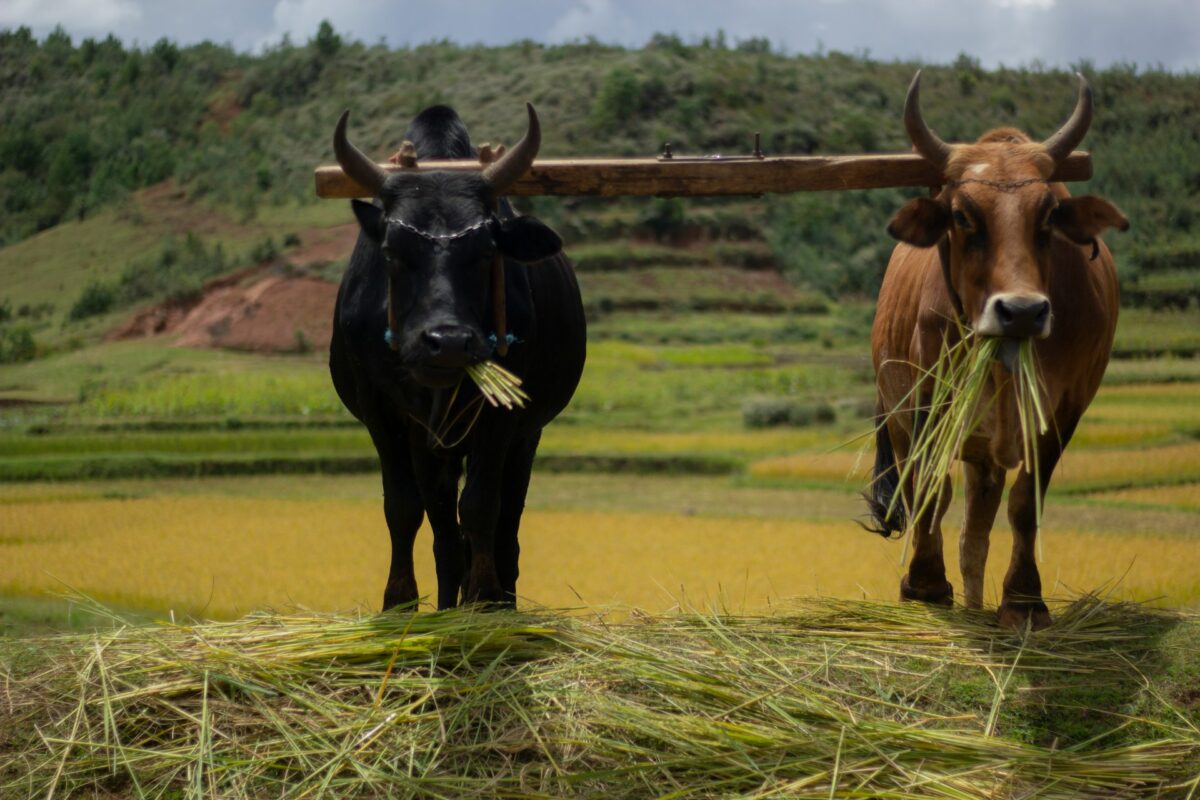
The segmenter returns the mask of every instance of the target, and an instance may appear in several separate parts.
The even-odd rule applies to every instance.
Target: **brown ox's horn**
[[[350,111],[346,109],[339,119],[334,132],[333,145],[337,161],[348,176],[369,190],[372,196],[378,196],[387,174],[372,160],[350,143],[346,135],[346,127]]]
[[[491,186],[496,196],[501,195],[514,183],[529,170],[537,154],[541,139],[540,126],[537,115],[532,104],[527,103],[528,119],[528,129],[522,139],[502,156],[483,170],[482,175]]]
[[[921,113],[919,96],[921,73],[918,69],[911,83],[906,98],[904,112],[904,122],[909,138],[919,154],[943,171],[948,163],[952,150],[951,146],[939,138],[926,124]]]
[[[1082,74],[1075,73],[1079,80],[1079,89],[1076,107],[1071,116],[1060,130],[1042,143],[1056,163],[1066,158],[1084,138],[1090,126],[1093,110],[1093,98],[1090,86]]]

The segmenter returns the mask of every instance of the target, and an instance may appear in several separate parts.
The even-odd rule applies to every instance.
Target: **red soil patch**
[[[237,349],[271,353],[327,348],[331,333],[333,307],[337,291],[336,285],[316,277],[291,275],[287,267],[300,269],[347,262],[360,229],[356,222],[327,228],[312,228],[298,232],[300,244],[283,252],[282,265],[257,265],[208,282],[198,298],[168,301],[139,311],[109,334],[108,339],[126,339],[160,335],[172,336],[177,346]],[[157,220],[179,230],[201,230],[230,224],[199,211],[188,202],[183,191],[169,181],[144,189],[139,198],[145,206],[155,208]]]
[[[329,282],[311,277],[297,277],[271,272],[270,268],[255,268],[209,283],[200,298],[190,301],[170,301],[140,312],[110,334],[109,338],[124,339],[163,334],[174,337],[175,346],[219,348],[278,353],[327,348],[330,337],[337,287]]]

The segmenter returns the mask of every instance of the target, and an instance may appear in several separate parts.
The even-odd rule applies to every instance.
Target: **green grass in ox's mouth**
[[[507,409],[522,408],[530,398],[520,387],[523,382],[520,378],[493,361],[485,361],[467,366],[467,373],[479,388],[482,395],[493,407],[503,406]]]
[[[956,343],[944,341],[941,356],[930,368],[918,368],[919,376],[912,390],[888,415],[909,413],[909,399],[916,396],[916,406],[927,413],[923,424],[916,430],[908,457],[900,468],[899,482],[902,487],[911,480],[913,489],[907,516],[910,523],[939,502],[954,462],[968,438],[986,417],[1003,392],[1013,390],[1022,443],[1023,469],[1032,472],[1037,490],[1037,516],[1039,527],[1042,509],[1037,438],[1048,430],[1037,363],[1031,339],[1021,340],[1017,346],[1017,356],[1011,376],[998,387],[993,386],[993,362],[1001,357],[1006,340],[995,337],[984,337],[967,330]],[[889,516],[903,497],[897,492],[888,510]]]

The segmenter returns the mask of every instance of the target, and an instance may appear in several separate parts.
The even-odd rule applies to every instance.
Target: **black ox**
[[[556,233],[532,217],[516,216],[500,195],[530,167],[540,145],[540,126],[530,105],[528,131],[517,145],[477,173],[384,171],[346,139],[347,111],[335,127],[334,149],[343,170],[377,197],[376,203],[351,201],[361,231],[337,295],[330,352],[330,374],[342,402],[368,429],[381,461],[385,516],[393,547],[383,609],[418,600],[412,555],[414,539],[425,514],[433,528],[439,609],[462,602],[514,603],[518,569],[518,530],[541,429],[567,405],[578,383],[585,362],[585,319],[576,279]],[[406,134],[419,159],[462,159],[476,156],[464,124],[451,108],[436,105],[416,116]],[[491,358],[522,378],[531,400],[523,409],[508,410],[487,405],[465,373],[466,366]]]

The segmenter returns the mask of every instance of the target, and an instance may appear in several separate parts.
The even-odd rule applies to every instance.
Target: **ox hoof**
[[[1052,619],[1048,609],[1042,601],[1016,601],[1004,600],[998,611],[998,622],[1000,627],[1017,631],[1022,631],[1028,625],[1031,630],[1036,631],[1044,629],[1051,625]]]
[[[490,587],[484,587],[471,588],[464,594],[464,605],[474,606],[483,610],[498,610],[515,608],[515,601],[498,586]]]
[[[383,602],[383,612],[398,607],[410,607],[414,609],[418,603],[419,597],[415,584],[407,583],[402,585],[389,585],[385,590]]]
[[[900,602],[917,601],[935,605],[953,606],[954,591],[952,585],[946,580],[926,586],[911,587],[907,575],[901,580],[900,593]]]

